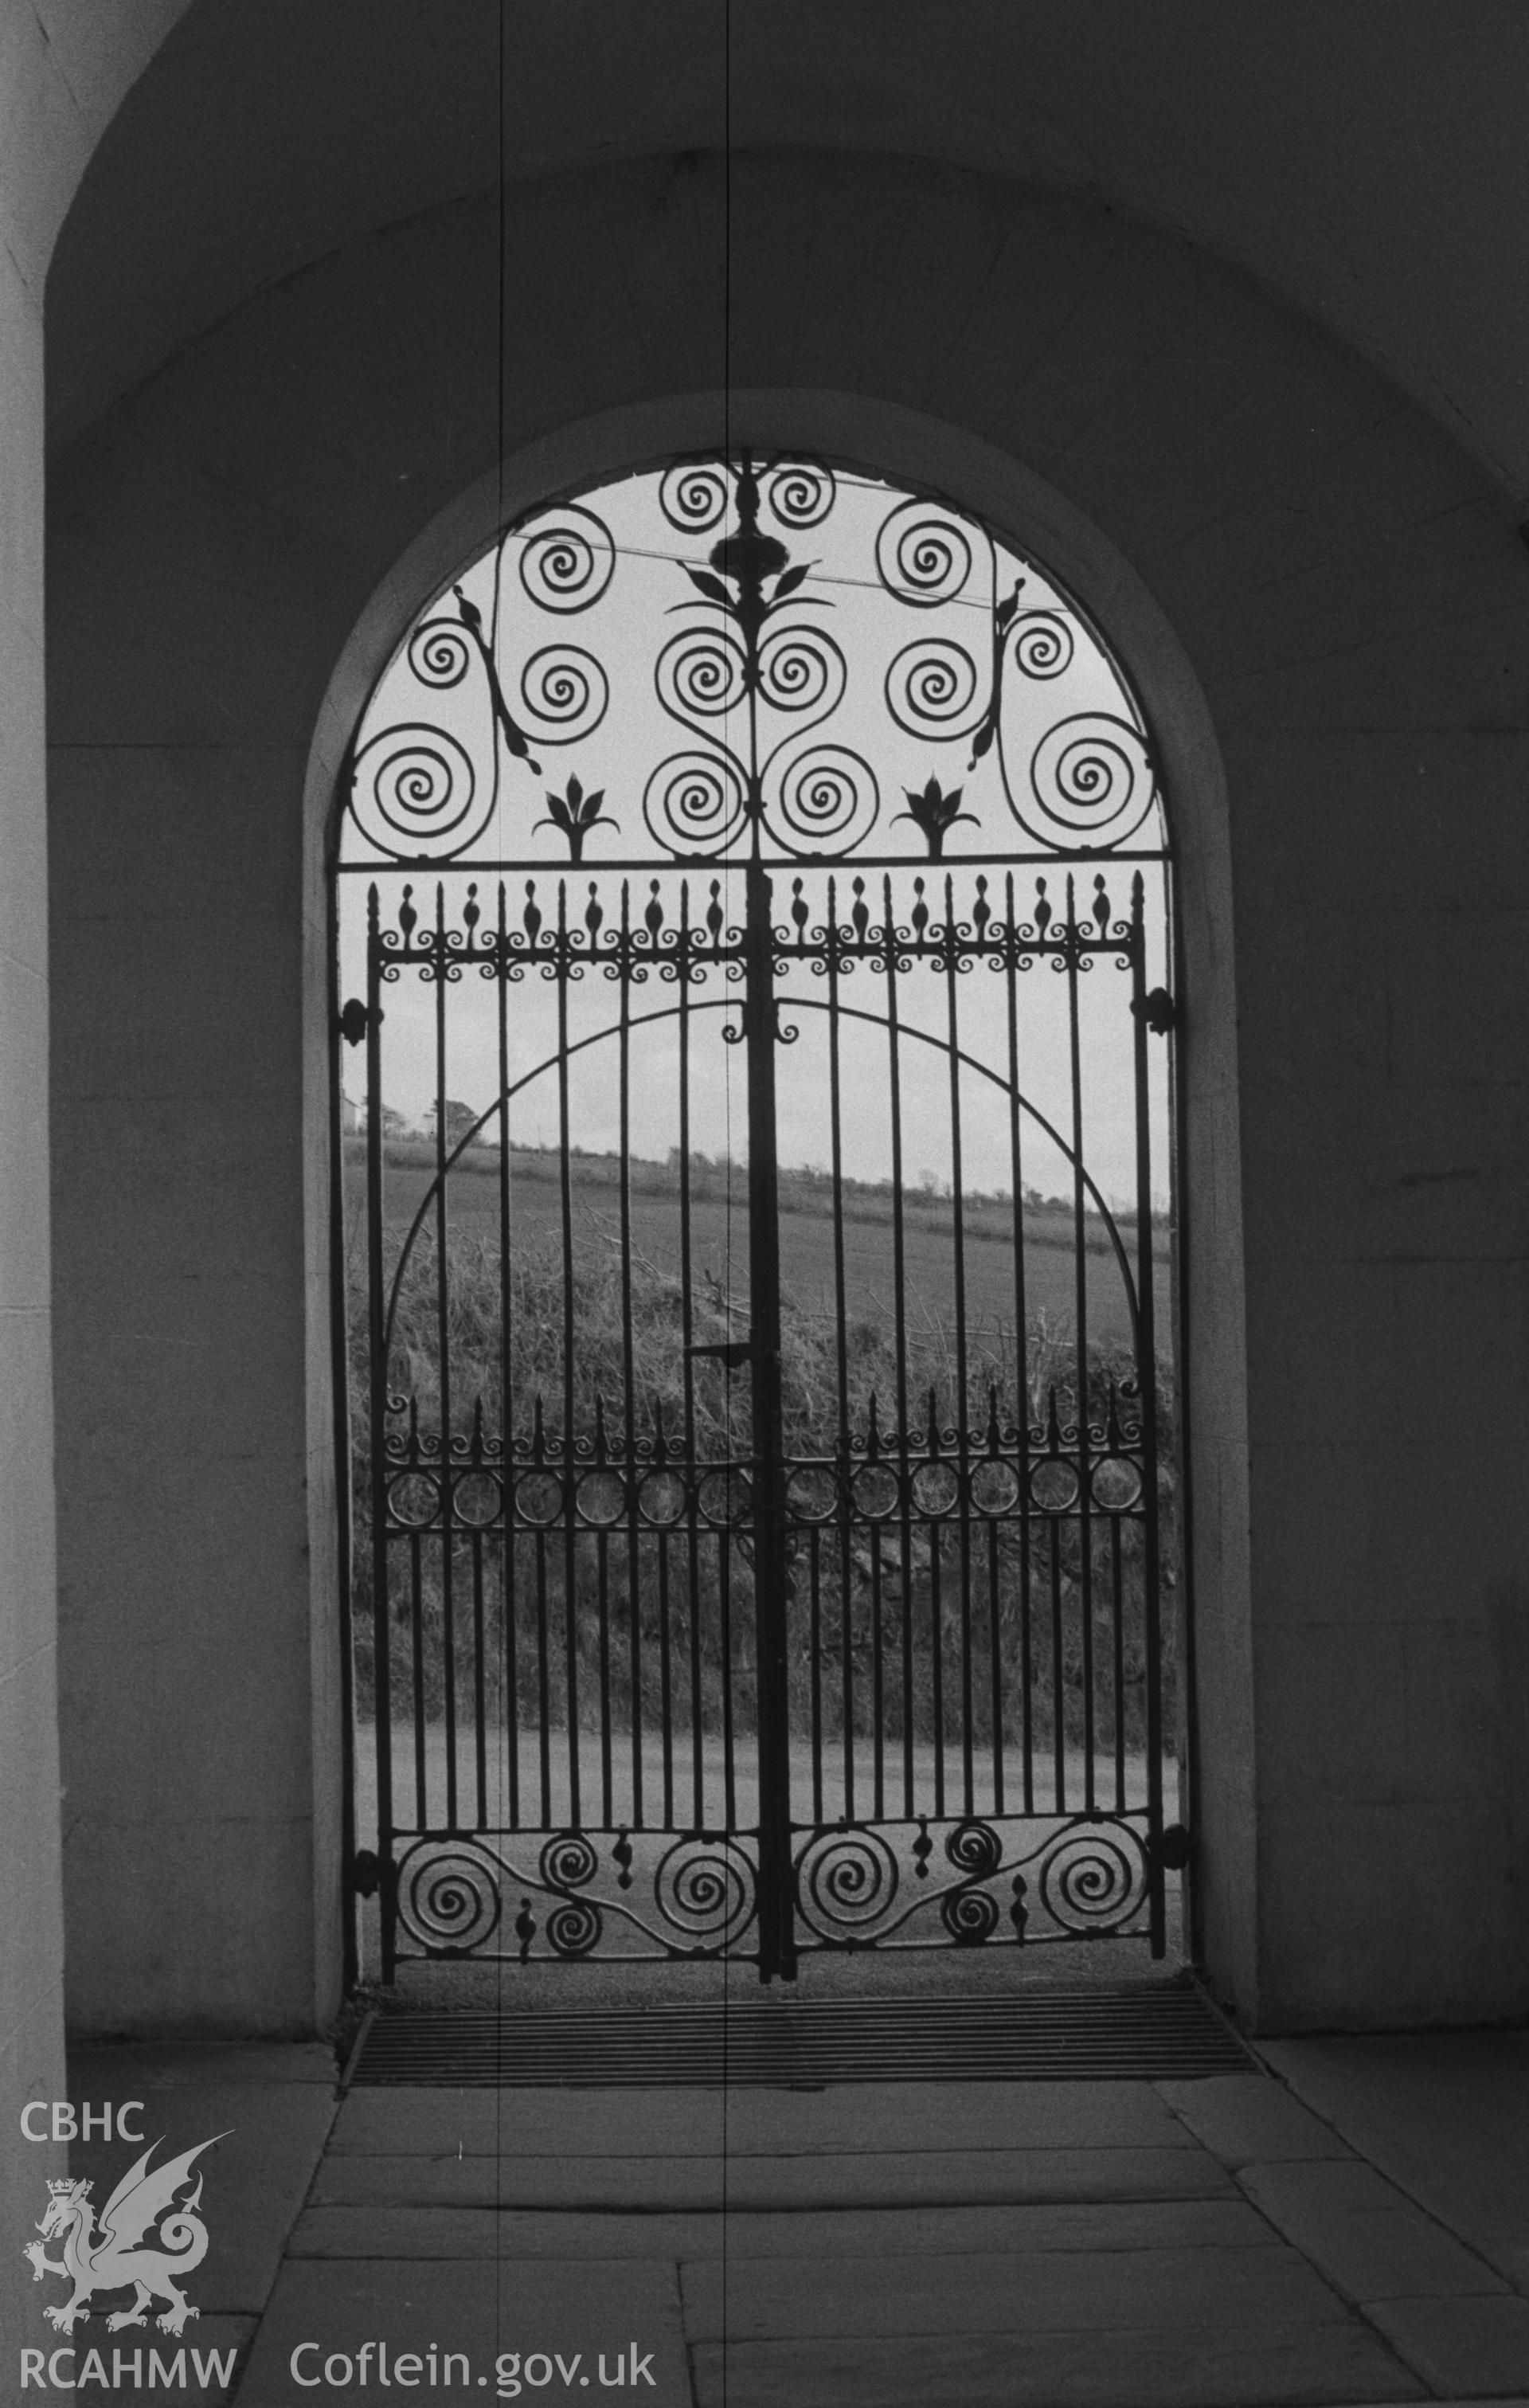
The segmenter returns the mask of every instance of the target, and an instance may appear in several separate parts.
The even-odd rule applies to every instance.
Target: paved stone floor
[[[238,2408],[280,2408],[400,2389],[529,2401],[605,2387],[684,2408],[964,2408],[1185,2403],[1529,2401],[1529,2035],[1270,2043],[1272,2072],[1194,2082],[836,2086],[824,2090],[360,2091],[336,2105],[332,2057],[318,2047],[82,2050],[72,2066],[73,2098],[145,2099],[144,2129],[176,2150],[226,2130],[208,2157],[203,2205],[213,2246],[187,2287],[203,2313],[182,2338],[203,2351],[236,2349]],[[93,2143],[79,2165],[114,2178],[125,2153]],[[107,2344],[99,2315],[74,2338]],[[152,2329],[110,2342],[167,2345]]]

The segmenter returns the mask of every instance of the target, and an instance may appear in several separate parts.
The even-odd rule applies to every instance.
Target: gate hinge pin
[[[338,1016],[338,1030],[343,1039],[352,1046],[359,1044],[366,1033],[370,1018],[367,1007],[357,998],[351,998],[345,1003]]]
[[[380,1886],[380,1863],[377,1853],[364,1848],[357,1852],[352,1861],[352,1879],[356,1894],[363,1899],[369,1899],[377,1894]]]
[[[1165,1034],[1180,1026],[1181,1016],[1176,999],[1165,987],[1160,986],[1149,991],[1139,1003],[1133,1000],[1131,1007],[1133,1013],[1139,1014],[1151,1033]]]

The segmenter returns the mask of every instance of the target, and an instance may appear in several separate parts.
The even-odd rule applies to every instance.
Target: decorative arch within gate
[[[356,1518],[350,1671],[361,1894],[379,1893],[382,1978],[404,1957],[736,1956],[790,1978],[801,1949],[967,1946],[1142,1934],[1165,1950],[1167,1875],[1186,1853],[1163,1802],[1171,1702],[1172,1380],[1157,1350],[1168,1289],[1169,976],[1167,840],[1147,724],[1098,632],[1056,580],[950,503],[823,464],[737,453],[616,480],[522,519],[421,615],[376,687],[347,761],[336,883],[342,1035],[364,1059],[364,1093],[342,1134]]]

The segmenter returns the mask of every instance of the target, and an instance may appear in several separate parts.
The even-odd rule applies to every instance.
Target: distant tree
[[[381,1130],[384,1138],[394,1138],[403,1136],[407,1132],[409,1125],[406,1115],[395,1108],[383,1104],[380,1112]]]
[[[443,1108],[432,1103],[427,1116],[432,1136],[436,1133],[437,1116],[443,1111],[445,1141],[449,1148],[455,1148],[478,1121],[479,1115],[470,1105],[456,1099],[446,1099]]]

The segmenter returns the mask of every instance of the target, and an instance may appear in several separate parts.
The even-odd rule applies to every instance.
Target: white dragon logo
[[[147,2324],[146,2311],[153,2299],[166,2301],[166,2312],[155,2318],[160,2329],[176,2336],[198,2315],[171,2276],[190,2272],[206,2256],[209,2235],[198,2213],[203,2186],[200,2174],[191,2196],[170,2215],[177,2193],[189,2185],[193,2161],[214,2142],[209,2140],[150,2171],[150,2161],[160,2143],[154,2142],[117,2186],[102,2212],[100,2232],[95,2232],[91,2182],[67,2179],[49,2183],[50,2200],[43,2219],[36,2228],[43,2239],[23,2247],[39,2283],[46,2273],[58,2273],[74,2284],[73,2295],[62,2305],[45,2307],[45,2315],[60,2332],[71,2332],[76,2322],[89,2319],[92,2294],[136,2286],[134,2304],[107,2317],[107,2331]],[[45,2243],[62,2233],[63,2258],[48,2258]],[[163,2247],[139,2246],[150,2232]]]

